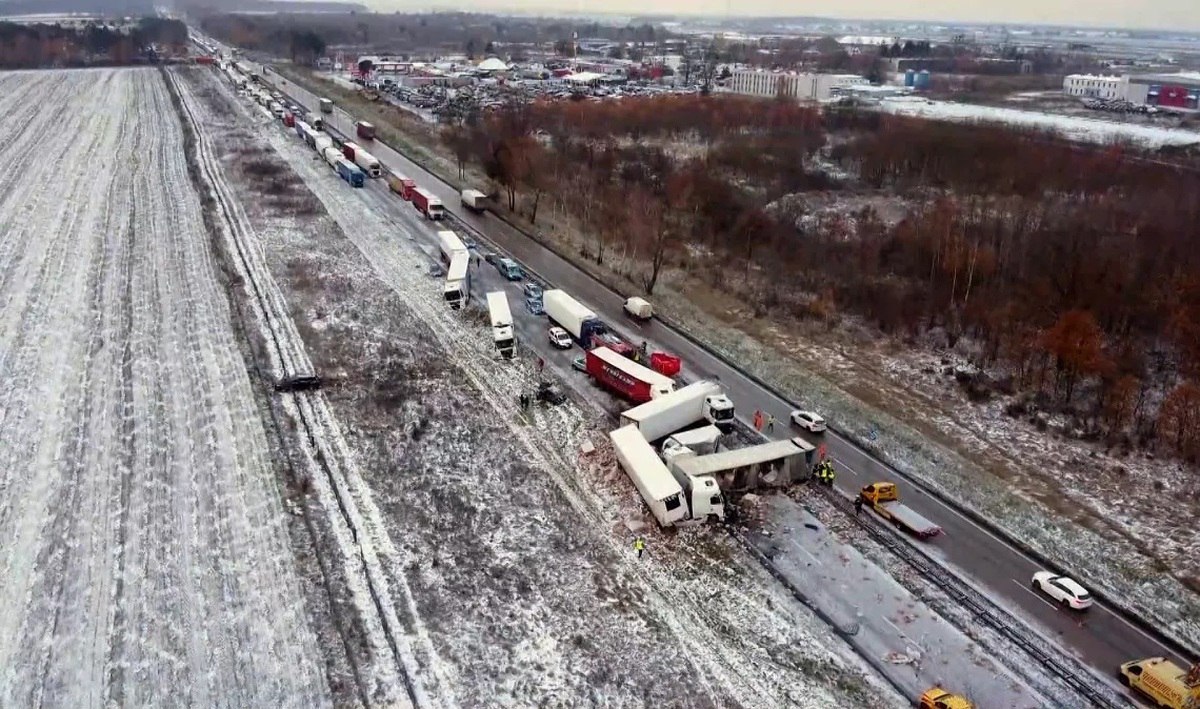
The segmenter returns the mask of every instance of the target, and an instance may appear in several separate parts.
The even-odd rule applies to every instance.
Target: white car
[[[568,349],[572,347],[573,343],[571,337],[563,328],[555,326],[556,327],[550,327],[548,332],[549,340],[555,347],[562,349]]]
[[[807,430],[813,433],[820,433],[826,431],[827,427],[825,420],[817,414],[809,411],[804,411],[798,410],[791,412],[790,416],[791,420],[794,425]]]
[[[1060,603],[1073,609],[1080,610],[1086,609],[1093,604],[1093,600],[1089,593],[1080,584],[1069,577],[1060,575],[1050,571],[1043,571],[1033,574],[1032,587],[1051,597]]]

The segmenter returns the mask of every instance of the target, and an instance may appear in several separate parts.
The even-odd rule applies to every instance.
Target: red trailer
[[[355,143],[348,141],[342,144],[342,152],[344,157],[351,162],[355,162],[355,154],[358,147]]]
[[[586,353],[586,372],[598,383],[625,398],[638,403],[644,403],[674,390],[674,382],[669,378],[638,364],[606,347],[598,347]]]
[[[414,206],[427,218],[431,220],[438,220],[443,218],[444,214],[444,207],[440,199],[427,191],[416,187],[412,192],[411,200]]]
[[[356,124],[356,133],[359,138],[365,140],[374,140],[376,134],[374,125],[365,121],[358,121]]]
[[[207,65],[211,65],[215,63],[214,57],[207,55],[196,56],[194,61],[198,64]]]
[[[390,172],[387,179],[390,189],[404,199],[407,200],[412,200],[412,193],[416,186],[415,181],[399,173],[394,172]]]
[[[295,127],[295,119],[294,115],[290,112],[285,112],[283,116],[283,122],[285,126],[290,127]]]

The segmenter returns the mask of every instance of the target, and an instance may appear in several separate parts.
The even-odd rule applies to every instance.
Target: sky
[[[1171,29],[1200,32],[1200,0],[839,0],[833,3],[826,0],[656,0],[652,3],[636,0],[474,0],[469,9],[477,11],[523,10],[548,13],[576,11],[633,14],[702,14],[723,15],[731,11],[742,16],[809,16],[860,19],[908,19],[932,21],[1031,23],[1083,26]],[[364,0],[374,9],[387,12],[419,10],[410,0]],[[465,9],[461,4],[444,0],[423,0],[420,10],[435,5],[440,9]]]

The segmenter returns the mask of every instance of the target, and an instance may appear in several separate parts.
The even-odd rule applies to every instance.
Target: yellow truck
[[[1169,709],[1200,709],[1200,663],[1194,664],[1189,671],[1162,656],[1123,663],[1119,669],[1118,676],[1122,684],[1132,688],[1150,698],[1159,706]]]
[[[974,705],[964,696],[949,692],[940,687],[936,686],[922,694],[918,703],[918,709],[974,709]]]
[[[941,533],[941,528],[931,522],[915,511],[899,502],[899,494],[896,484],[891,482],[876,482],[861,488],[860,499],[884,519],[898,527],[922,539],[928,539]]]

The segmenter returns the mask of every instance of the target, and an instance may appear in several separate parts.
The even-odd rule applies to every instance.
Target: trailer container
[[[490,320],[492,327],[492,334],[495,347],[503,356],[510,358],[514,355],[514,335],[513,322],[506,295],[503,291],[494,291],[487,293],[487,300]]]
[[[487,196],[482,192],[474,189],[466,189],[461,192],[461,203],[467,208],[475,212],[480,213],[484,212],[486,209]]]
[[[355,124],[356,130],[356,135],[361,139],[367,141],[374,140],[376,133],[374,125],[365,121],[359,121]]]
[[[727,431],[734,426],[735,408],[718,383],[710,381],[699,381],[624,412],[621,416],[622,425],[632,424],[636,426],[648,441],[656,441],[701,421],[706,421]]]
[[[342,157],[336,164],[336,169],[340,177],[345,180],[353,187],[360,188],[364,186],[365,182],[365,177],[362,171],[354,164]]]
[[[356,147],[354,153],[353,162],[361,168],[368,177],[375,178],[382,176],[382,168],[380,162],[373,156],[360,147]]]
[[[606,332],[605,324],[588,308],[560,289],[551,289],[543,293],[543,308],[550,319],[563,328],[586,349],[596,344],[593,340]]]
[[[312,143],[311,144],[317,152],[323,154],[326,149],[330,149],[337,150],[334,146],[332,138],[323,134],[314,134]],[[341,155],[340,150],[337,154]]]
[[[344,156],[347,160],[354,161],[357,152],[360,148],[357,144],[351,141],[347,141],[342,144],[341,148]]]
[[[815,448],[801,438],[794,438],[682,459],[677,462],[683,473],[692,477],[711,476],[718,482],[720,489],[728,493],[740,493],[766,488],[780,488],[788,486],[806,477]]]
[[[336,172],[338,163],[340,160],[344,160],[344,157],[338,149],[332,146],[328,146],[319,152],[325,160]]]
[[[614,352],[606,347],[598,347],[588,351],[585,356],[585,368],[588,374],[601,385],[631,401],[642,403],[670,393],[675,389],[673,381]]]
[[[411,192],[411,200],[413,204],[427,219],[434,220],[439,220],[443,218],[444,214],[444,208],[440,199],[435,196],[431,193],[421,188],[416,188]]]
[[[402,174],[392,171],[387,175],[387,181],[390,189],[402,198],[406,200],[411,200],[412,196],[412,192],[416,186],[414,180]]]
[[[668,527],[685,518],[687,513],[683,489],[671,473],[655,454],[653,449],[635,427],[627,426],[611,432],[610,436],[616,457],[636,487],[650,510],[661,526]]]

